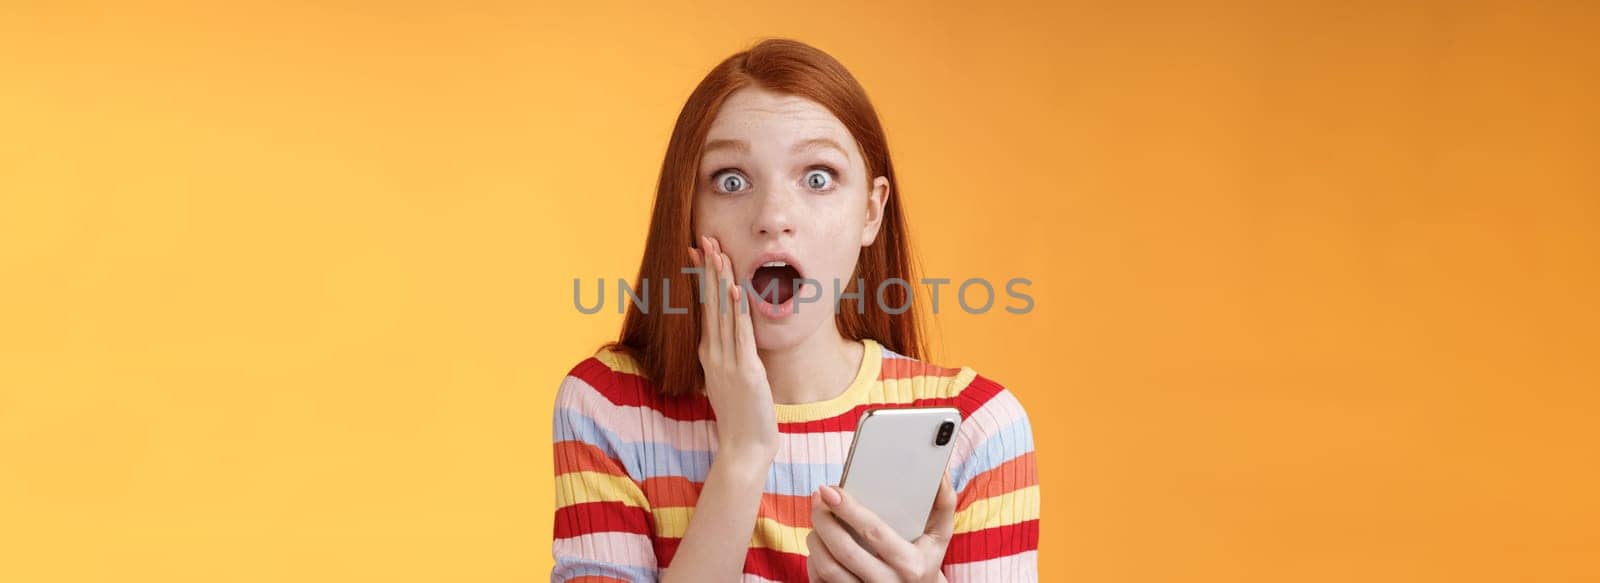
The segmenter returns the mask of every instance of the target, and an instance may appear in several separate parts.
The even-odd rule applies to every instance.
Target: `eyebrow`
[[[830,138],[820,137],[800,141],[792,149],[795,153],[819,148],[832,148],[848,158],[847,150],[836,141]],[[718,150],[732,150],[743,153],[748,153],[750,148],[747,141],[736,139],[717,139],[708,141],[701,153],[706,153]]]
[[[709,140],[703,149],[702,153],[705,153],[721,149],[729,149],[741,152],[749,152],[749,147],[748,143],[742,140],[728,139]]]
[[[832,148],[836,150],[847,158],[849,157],[847,151],[839,143],[832,139],[828,138],[812,138],[801,142],[795,145],[793,149],[794,153],[819,148]]]

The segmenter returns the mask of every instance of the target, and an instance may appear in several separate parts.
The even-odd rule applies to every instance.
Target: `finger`
[[[735,323],[737,342],[736,352],[741,362],[747,364],[752,363],[752,359],[759,359],[753,336],[753,328],[751,308],[747,290],[737,286],[733,289],[735,293],[735,304],[739,309],[735,316]]]
[[[690,267],[699,270],[690,272],[693,277],[697,278],[695,282],[697,286],[696,290],[691,294],[691,298],[698,302],[698,298],[702,297],[704,293],[703,289],[703,279],[704,269],[700,255],[700,251],[693,246],[689,246],[688,251]]]
[[[820,491],[812,493],[812,531],[808,538],[808,551],[821,563],[837,566],[839,570],[854,577],[858,575],[870,581],[879,581],[894,575],[890,569],[856,542],[845,528],[830,513],[820,498]],[[825,580],[833,580],[826,568],[818,574]]]
[[[820,580],[817,566],[821,561],[821,555],[824,551],[814,532],[808,534],[805,540],[806,568],[808,583],[815,583]]]
[[[921,562],[919,552],[916,547],[896,533],[892,528],[873,512],[862,505],[841,488],[833,486],[823,486],[839,493],[838,502],[829,506],[833,515],[838,517],[842,523],[848,525],[860,536],[863,545],[874,552],[897,571],[914,568]]]
[[[808,580],[824,582],[837,581],[861,581],[835,559],[814,531],[806,537]]]
[[[718,329],[715,309],[717,297],[713,262],[710,258],[710,237],[700,236],[700,248],[697,253],[700,265],[699,307],[702,319],[700,337],[700,345],[709,357],[719,355],[720,346],[716,341],[715,335]]]
[[[808,580],[826,583],[861,583],[862,579],[858,578],[829,554],[823,544],[819,542],[816,549],[811,552],[816,553],[807,559]]]
[[[718,263],[719,291],[719,299],[721,303],[719,307],[719,321],[724,354],[731,358],[734,354],[735,333],[733,318],[735,308],[730,299],[731,292],[729,287],[732,282],[731,261],[724,251],[719,241],[712,239]]]
[[[707,268],[707,302],[705,306],[708,314],[708,327],[704,330],[704,334],[711,345],[714,353],[719,355],[723,354],[724,344],[721,337],[721,316],[722,294],[721,277],[719,273],[720,266],[715,240],[707,234],[706,238],[707,244],[703,254]]]
[[[711,286],[707,290],[707,299],[706,307],[710,312],[710,327],[706,331],[706,335],[710,335],[710,341],[717,346],[717,354],[727,354],[723,349],[726,345],[722,335],[722,309],[725,292],[722,287],[722,259],[718,259],[717,246],[717,239],[712,239],[711,235],[706,235],[706,261]]]
[[[869,581],[893,580],[895,571],[885,564],[854,538],[850,531],[827,507],[822,499],[822,488],[811,494],[811,532],[816,533],[831,556],[852,572]]]
[[[895,579],[893,570],[879,558],[875,556],[852,537],[848,529],[830,513],[824,510],[822,516],[813,520],[812,528],[831,557],[851,572],[871,581],[891,580]]]
[[[940,486],[931,510],[924,532],[926,536],[936,537],[941,540],[949,540],[953,529],[954,515],[957,503],[957,497],[947,472],[941,479]]]

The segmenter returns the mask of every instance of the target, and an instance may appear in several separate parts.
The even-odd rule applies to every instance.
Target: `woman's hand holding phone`
[[[823,486],[812,494],[812,532],[807,538],[809,581],[833,583],[838,582],[857,583],[898,582],[929,583],[946,581],[940,568],[952,534],[957,499],[947,473],[942,480],[923,534],[914,541],[906,541],[874,513],[856,501],[844,490],[835,486]],[[862,544],[852,537],[850,529],[859,534]]]
[[[778,450],[779,438],[771,391],[764,366],[756,351],[751,311],[745,292],[736,282],[731,261],[714,238],[701,236],[699,249],[690,248],[692,265],[701,269],[702,327],[698,351],[705,378],[705,391],[717,418],[719,456],[730,454],[769,464]]]

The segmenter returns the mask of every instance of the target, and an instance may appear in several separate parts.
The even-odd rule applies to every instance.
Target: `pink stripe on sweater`
[[[996,434],[1002,429],[1017,421],[1026,417],[1025,411],[1010,391],[1002,391],[989,399],[984,406],[973,412],[964,419],[952,453],[951,467],[958,467],[970,458],[975,448],[981,445],[985,439]]]

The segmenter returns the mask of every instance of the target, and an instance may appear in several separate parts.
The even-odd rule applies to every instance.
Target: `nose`
[[[777,234],[783,234],[790,235],[794,234],[794,224],[793,220],[795,196],[788,188],[765,188],[765,192],[759,193],[760,201],[753,227],[758,236],[769,236]]]

